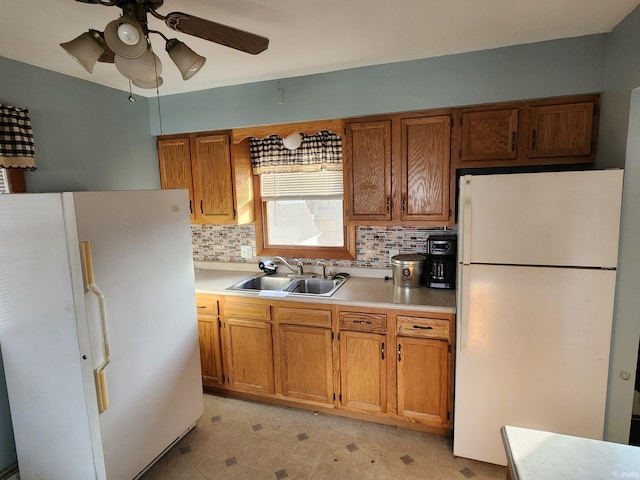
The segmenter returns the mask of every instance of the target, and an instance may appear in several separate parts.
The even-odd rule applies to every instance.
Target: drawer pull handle
[[[413,325],[414,330],[415,329],[431,330],[434,328],[431,326],[427,326]]]
[[[385,358],[385,344],[383,341],[381,344],[381,359],[384,360]]]
[[[200,309],[205,309],[206,307],[207,306],[202,306],[198,305],[197,308]]]
[[[358,324],[364,325],[364,324],[368,325],[372,324],[372,322],[368,320],[367,321],[363,320],[353,320],[353,323]]]

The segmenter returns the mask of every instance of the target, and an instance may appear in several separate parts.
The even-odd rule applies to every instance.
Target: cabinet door
[[[530,115],[530,128],[529,157],[551,157],[574,156],[586,156],[591,154],[594,106],[593,102],[532,107]]]
[[[345,169],[347,173],[348,182],[347,217],[351,220],[391,220],[391,200],[392,191],[391,180],[391,121],[381,121],[379,122],[370,122],[354,123],[346,125]]]
[[[222,365],[220,351],[219,320],[214,316],[198,315],[198,325],[201,366],[203,386],[215,386],[223,383],[222,372]]]
[[[278,351],[279,393],[285,396],[329,404],[333,404],[333,392],[332,345],[330,329],[296,325],[279,324],[278,329]]]
[[[229,384],[231,388],[252,393],[265,394],[274,393],[273,357],[271,333],[271,324],[267,322],[244,319],[230,318],[225,318],[225,328]]]
[[[449,385],[449,363],[448,342],[442,340],[422,339],[397,336],[397,353],[398,415],[423,423],[436,426],[444,426],[448,424],[448,414],[447,410]]]
[[[449,219],[449,187],[451,120],[450,116],[435,116],[421,118],[403,119],[401,123],[402,139],[402,179],[401,216],[402,220],[437,221]]]
[[[386,335],[360,332],[342,331],[340,335],[340,364],[341,386],[341,404],[344,408],[355,411],[374,412],[386,412],[386,361],[387,353],[385,349]]]
[[[195,198],[197,202],[196,208],[200,220],[204,223],[214,223],[218,221],[229,221],[235,218],[233,183],[233,176],[228,135],[210,135],[208,136],[195,137],[192,160],[193,164],[194,186]]]
[[[485,160],[514,160],[517,156],[517,142],[518,108],[495,110],[462,113],[461,148],[460,156],[462,162]]]
[[[195,221],[195,215],[192,174],[190,143],[188,136],[183,138],[169,139],[158,140],[158,149],[161,189],[188,189],[189,195],[191,222]]]

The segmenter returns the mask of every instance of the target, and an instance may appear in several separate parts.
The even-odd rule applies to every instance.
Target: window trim
[[[256,256],[275,256],[326,259],[340,259],[355,260],[356,256],[356,227],[345,224],[344,220],[347,216],[343,216],[343,224],[345,245],[343,247],[309,246],[308,247],[285,245],[280,246],[276,245],[271,245],[266,242],[266,237],[267,229],[265,224],[266,218],[266,214],[264,210],[266,206],[262,199],[260,180],[260,175],[253,175],[255,218],[256,252]],[[343,195],[343,211],[345,199]]]
[[[5,168],[6,180],[8,189],[8,193],[26,193],[26,186],[25,182],[24,169],[14,168]]]

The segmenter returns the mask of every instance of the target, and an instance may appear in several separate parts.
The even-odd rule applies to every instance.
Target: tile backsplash
[[[390,268],[389,250],[398,250],[400,254],[413,253],[426,253],[426,241],[430,234],[443,233],[443,230],[423,227],[356,227],[356,243],[357,257],[355,261],[324,259],[329,266],[386,268]],[[253,224],[239,226],[231,225],[192,225],[193,255],[195,261],[257,263],[259,258],[255,256],[255,229]],[[248,259],[241,256],[241,246],[250,246],[254,256]],[[300,259],[305,263],[315,263],[316,259]]]

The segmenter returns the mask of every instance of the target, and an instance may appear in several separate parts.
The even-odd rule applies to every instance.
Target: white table
[[[640,447],[582,438],[511,426],[503,426],[501,431],[507,457],[510,479],[515,480],[550,480],[569,479],[592,480],[621,479],[640,479]]]

